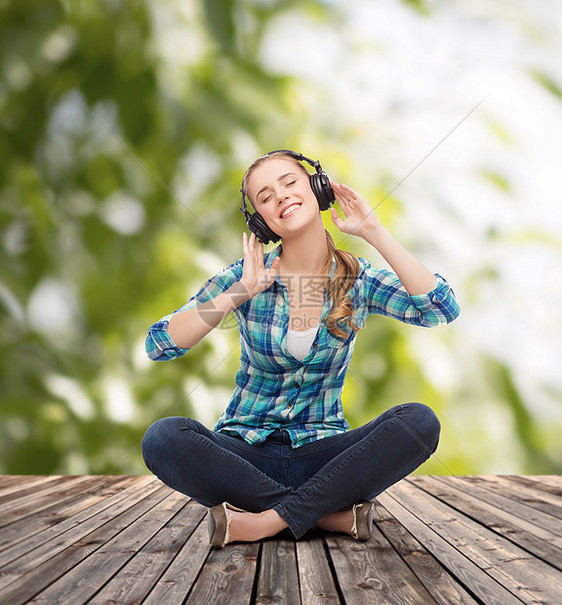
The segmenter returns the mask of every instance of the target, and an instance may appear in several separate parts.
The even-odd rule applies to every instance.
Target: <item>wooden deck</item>
[[[170,489],[151,476],[0,476],[0,604],[13,605],[21,603],[164,604],[291,604],[305,603],[390,604],[431,603],[452,604],[477,603],[506,605],[518,603],[562,604],[562,476],[433,476],[411,475],[376,497],[374,532],[369,541],[362,544],[343,534],[327,534],[314,529],[298,542],[286,534],[258,543],[229,545],[219,550],[209,548],[205,508]]]

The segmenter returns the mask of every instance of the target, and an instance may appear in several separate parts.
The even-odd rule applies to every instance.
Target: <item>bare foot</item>
[[[351,509],[341,511],[336,511],[331,513],[319,520],[316,524],[316,526],[324,530],[332,532],[341,532],[353,536],[352,530],[353,522],[353,510]]]
[[[239,512],[228,509],[228,515],[231,519],[229,525],[229,538],[228,543],[235,542],[252,542],[275,535],[288,526],[278,514],[275,510],[271,509],[259,513]]]

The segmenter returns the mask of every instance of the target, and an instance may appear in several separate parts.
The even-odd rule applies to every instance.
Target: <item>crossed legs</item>
[[[387,488],[412,472],[436,450],[439,438],[440,424],[432,409],[420,403],[409,403],[393,407],[362,427],[302,446],[292,451],[288,462],[294,466],[297,476],[302,472],[296,485],[285,485],[276,470],[278,462],[270,449],[265,448],[266,456],[256,455],[257,449],[238,438],[211,431],[193,419],[179,417],[165,418],[151,425],[144,436],[142,448],[146,466],[165,483],[207,507],[211,507],[226,501],[249,512],[230,511],[230,541],[254,541],[276,534],[287,526],[298,540],[314,525],[329,531],[351,532],[353,521],[351,505],[362,500],[371,500]]]

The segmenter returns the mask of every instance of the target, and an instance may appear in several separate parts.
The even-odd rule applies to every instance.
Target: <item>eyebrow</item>
[[[277,180],[280,181],[288,176],[293,176],[296,174],[294,173],[290,172],[279,176]],[[256,200],[259,196],[259,195],[270,188],[269,186],[264,186],[256,195]]]

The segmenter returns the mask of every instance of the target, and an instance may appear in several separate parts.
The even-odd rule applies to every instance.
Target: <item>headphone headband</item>
[[[321,174],[323,172],[319,161],[317,159],[316,161],[309,158],[300,153],[291,150],[285,149],[280,149],[269,152],[265,156],[280,152],[284,152],[290,155],[294,158],[300,161],[305,161],[315,168],[317,174]]]

